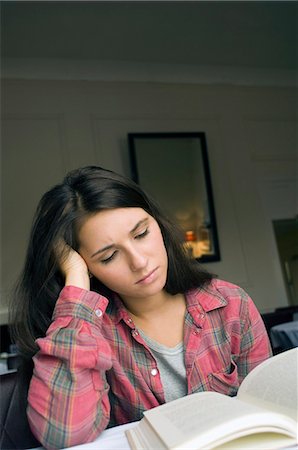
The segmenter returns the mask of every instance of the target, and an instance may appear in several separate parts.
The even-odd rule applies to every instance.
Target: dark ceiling
[[[223,1],[165,1],[134,1],[130,2],[98,1],[37,1],[29,2],[1,1],[2,43],[2,58],[48,58],[81,59],[179,64],[192,64],[208,66],[234,66],[282,69],[293,69],[297,67],[297,19],[298,3],[294,1],[250,1],[246,2],[234,1],[229,2]]]

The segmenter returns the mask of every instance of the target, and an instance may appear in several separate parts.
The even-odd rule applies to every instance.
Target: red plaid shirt
[[[164,392],[156,361],[135,327],[133,321],[117,295],[111,302],[95,292],[69,286],[63,289],[56,304],[52,322],[45,337],[37,340],[40,349],[34,358],[35,366],[28,397],[28,417],[32,430],[41,443],[47,448],[62,448],[94,440],[107,427],[140,420],[143,411],[157,406],[165,402]],[[215,279],[209,285],[186,293],[187,307],[184,328],[184,355],[188,393],[210,390],[230,395],[235,395],[242,380],[253,368],[271,355],[270,345],[261,317],[251,299],[240,287]]]

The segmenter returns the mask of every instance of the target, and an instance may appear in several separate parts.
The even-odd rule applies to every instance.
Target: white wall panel
[[[255,170],[257,182],[266,216],[272,220],[277,219],[294,218],[298,213],[298,154],[297,131],[297,123],[293,120],[287,120],[287,118],[281,117],[277,120],[270,120],[258,117],[256,120],[251,119],[247,121],[246,126],[249,138],[251,159]]]

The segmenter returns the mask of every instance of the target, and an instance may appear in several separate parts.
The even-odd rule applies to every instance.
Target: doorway
[[[274,220],[273,225],[282,271],[290,306],[298,305],[298,217],[291,219]]]

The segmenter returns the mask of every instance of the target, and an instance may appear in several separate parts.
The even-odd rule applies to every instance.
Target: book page
[[[210,444],[214,445],[218,442],[224,442],[232,438],[233,436],[238,437],[248,432],[252,432],[262,428],[262,432],[269,431],[277,431],[282,432],[283,427],[289,430],[288,435],[295,437],[296,426],[295,422],[284,416],[265,411],[254,405],[247,404],[234,398],[212,392],[204,392],[190,395],[145,412],[144,415],[146,419],[165,444],[167,448],[179,448],[186,445],[188,449],[202,448]],[[142,420],[139,426],[142,427]]]
[[[129,430],[131,436],[132,434],[135,440],[136,437],[136,442],[140,443],[136,448],[137,450],[151,448],[149,449],[167,450],[165,445],[159,437],[157,433],[152,433],[152,428],[148,422],[144,419],[135,429]],[[130,443],[129,434],[128,436],[127,436]]]
[[[224,444],[219,447],[215,447],[215,450],[219,449],[222,450],[253,450],[272,450],[272,442],[274,447],[280,449],[284,449],[288,448],[288,450],[291,445],[296,447],[291,450],[297,450],[297,448],[295,445],[297,441],[295,439],[291,440],[287,437],[273,433],[261,433],[263,434],[258,434],[247,436],[242,437],[228,442]]]
[[[237,398],[241,400],[261,406],[288,415],[297,421],[298,397],[298,348],[295,348],[279,354],[269,359],[255,368],[243,381],[238,392]]]

